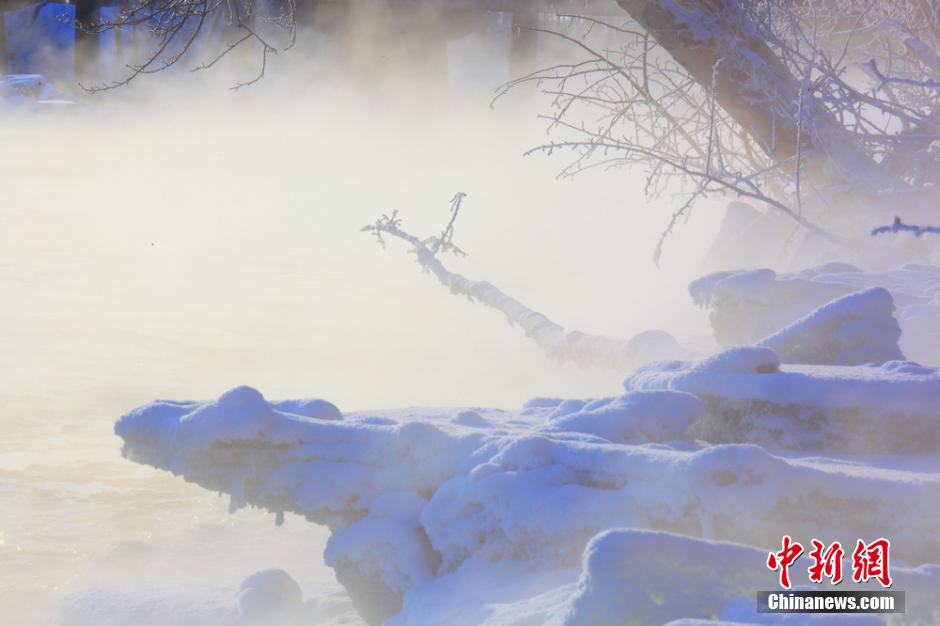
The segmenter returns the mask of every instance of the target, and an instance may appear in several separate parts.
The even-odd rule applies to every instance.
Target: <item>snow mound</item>
[[[940,370],[905,361],[890,361],[881,365],[847,366],[783,365],[770,347],[733,347],[700,362],[661,362],[640,368],[624,382],[626,390],[675,390],[693,394],[706,404],[706,414],[693,430],[696,435],[711,442],[748,442],[793,449],[868,452],[937,452],[940,445]]]
[[[589,540],[611,528],[655,529],[715,540],[731,540],[765,548],[777,546],[783,533],[801,537],[821,536],[850,545],[858,536],[889,536],[895,560],[940,561],[935,504],[940,498],[940,476],[822,459],[785,459],[755,445],[704,445],[694,440],[694,431],[707,419],[714,392],[746,409],[755,397],[772,404],[794,396],[830,412],[843,405],[855,411],[873,395],[904,418],[924,403],[923,388],[937,390],[937,371],[898,361],[878,367],[781,367],[772,349],[758,347],[732,350],[700,363],[671,362],[642,370],[634,376],[636,386],[649,388],[618,397],[589,400],[537,401],[516,412],[474,408],[472,412],[491,426],[484,428],[455,419],[453,409],[423,409],[347,414],[340,421],[287,413],[252,388],[238,387],[212,402],[156,402],[126,414],[115,424],[127,457],[171,471],[209,489],[231,494],[233,511],[244,504],[300,514],[333,530],[324,556],[368,623],[421,624],[422,612],[448,613],[433,596],[456,581],[485,575],[500,563],[530,583],[544,573],[560,573],[552,584],[471,586],[461,598],[502,596],[515,607],[491,608],[464,622],[442,618],[441,623],[516,623],[509,618],[543,624],[554,615]],[[585,588],[571,615],[587,615],[590,594]],[[917,447],[936,434],[930,429],[907,444]],[[588,567],[592,582],[604,587],[598,569]],[[894,437],[916,423],[893,423]],[[703,614],[661,615],[662,621]]]
[[[475,411],[467,410],[458,412],[454,417],[454,422],[461,425],[466,426],[483,428],[492,426],[492,424]]]
[[[768,576],[755,568],[767,556],[756,549],[736,544],[706,541],[665,533],[633,530],[612,530],[600,534],[592,540],[584,552],[582,573],[577,590],[572,599],[565,622],[566,626],[601,626],[623,623],[628,619],[637,624],[661,624],[679,618],[707,618],[719,614],[726,603],[736,598],[751,595]],[[707,578],[707,584],[702,584],[701,569],[715,568],[714,563],[723,563],[724,575]]]
[[[291,400],[280,402],[274,405],[276,409],[283,412],[298,415],[304,417],[327,420],[342,420],[342,415],[338,408],[330,402],[320,399],[303,399],[299,400]]]
[[[299,585],[286,571],[278,569],[258,571],[247,578],[241,583],[238,595],[239,618],[244,622],[259,621],[273,615],[283,614],[295,611],[302,605],[303,594]]]
[[[940,326],[935,322],[940,316],[940,267],[925,265],[906,265],[896,270],[881,272],[867,272],[846,263],[829,263],[798,272],[778,274],[769,269],[728,271],[710,274],[691,283],[688,289],[695,303],[708,310],[711,324],[718,342],[726,345],[755,343],[802,318],[818,308],[849,294],[874,287],[880,287],[889,291],[897,308],[896,316],[901,329],[900,348],[908,357],[920,362],[940,365]]]
[[[783,362],[809,364],[856,365],[901,360],[905,358],[897,344],[902,334],[900,326],[893,316],[895,309],[892,297],[885,288],[874,287],[847,295],[824,305],[772,335],[761,340],[758,345],[769,347],[777,353]]]
[[[590,403],[575,411],[555,417],[544,430],[555,432],[566,432],[590,434],[612,442],[644,443],[688,439],[687,432],[690,426],[704,414],[704,407],[698,399],[690,394],[670,391],[635,392],[619,397]]]

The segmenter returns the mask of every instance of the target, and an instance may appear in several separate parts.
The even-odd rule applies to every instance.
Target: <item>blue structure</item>
[[[75,60],[75,34],[74,30],[75,6],[69,4],[51,3],[44,6],[32,5],[4,13],[2,26],[4,30],[6,71],[13,74],[42,74],[53,80],[68,80],[74,76]]]

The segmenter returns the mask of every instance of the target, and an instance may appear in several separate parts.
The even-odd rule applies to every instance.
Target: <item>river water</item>
[[[93,105],[60,111],[9,115],[0,120],[0,608],[4,624],[25,624],[50,616],[62,596],[94,586],[219,585],[233,587],[258,568],[282,567],[307,585],[334,581],[321,556],[327,532],[293,516],[277,529],[270,514],[248,509],[229,516],[227,501],[174,477],[124,460],[111,425],[120,414],[156,398],[209,399],[238,384],[251,384],[271,398],[320,396],[346,409],[420,405],[485,405],[511,407],[535,395],[585,396],[617,393],[623,374],[551,362],[497,314],[446,293],[394,241],[384,250],[358,228],[397,208],[407,229],[434,235],[447,219],[448,200],[457,190],[469,193],[455,239],[471,256],[449,260],[455,270],[493,283],[570,327],[624,337],[651,327],[699,333],[705,323],[684,292],[715,217],[678,235],[674,257],[656,271],[649,256],[669,213],[641,199],[642,179],[615,173],[562,182],[552,178],[564,162],[520,154],[545,137],[525,102],[490,111],[484,96],[453,101],[403,98],[391,107],[358,94],[348,100],[315,92],[307,98],[215,95],[200,101]]]

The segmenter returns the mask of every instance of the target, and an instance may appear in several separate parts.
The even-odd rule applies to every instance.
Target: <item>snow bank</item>
[[[778,544],[783,533],[852,543],[858,536],[885,535],[893,540],[893,557],[916,563],[940,560],[940,536],[936,532],[936,502],[940,501],[940,476],[824,460],[787,460],[754,445],[702,445],[695,431],[708,416],[714,391],[745,408],[754,396],[779,405],[795,392],[810,406],[855,408],[872,397],[904,418],[923,405],[920,391],[937,389],[937,372],[905,363],[853,368],[781,367],[771,349],[753,348],[724,353],[698,364],[673,362],[643,369],[627,382],[639,389],[622,396],[589,400],[537,399],[519,411],[419,409],[311,417],[285,411],[296,403],[269,403],[254,388],[238,387],[213,402],[155,402],[123,416],[115,427],[128,457],[166,469],[212,490],[230,493],[234,509],[246,504],[281,513],[291,510],[333,530],[324,555],[369,623],[422,624],[419,616],[435,606],[441,615],[461,603],[434,600],[434,594],[503,568],[519,582],[469,585],[464,600],[503,595],[473,621],[440,623],[484,623],[489,620],[555,616],[588,541],[606,530],[623,527],[666,530],[691,537],[737,541],[767,549]],[[584,615],[592,595],[583,588],[570,615]],[[916,422],[894,423],[894,441]],[[930,429],[907,443],[919,446],[936,434]],[[597,568],[587,569],[602,588]]]
[[[797,449],[867,452],[935,452],[940,450],[940,370],[904,361],[891,361],[878,366],[838,366],[782,365],[775,352],[765,347],[731,348],[699,362],[660,362],[640,368],[624,382],[627,390],[675,390],[693,394],[707,404],[706,416],[696,425],[696,435],[713,442],[747,442]]]
[[[923,363],[940,364],[940,306],[940,267],[924,265],[907,265],[897,270],[882,272],[867,272],[846,263],[829,263],[799,272],[780,274],[768,269],[730,271],[711,274],[692,282],[688,289],[695,303],[709,311],[709,318],[717,340],[723,344],[746,344],[755,343],[828,303],[851,293],[874,287],[881,287],[889,291],[897,308],[896,316],[901,329],[900,348],[907,357]]]

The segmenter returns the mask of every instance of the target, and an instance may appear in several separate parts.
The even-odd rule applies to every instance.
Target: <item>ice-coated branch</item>
[[[566,178],[590,169],[639,168],[647,172],[646,195],[681,196],[654,253],[661,255],[665,238],[700,199],[736,195],[752,199],[795,221],[802,230],[836,244],[871,246],[866,237],[872,225],[882,223],[889,197],[903,197],[907,206],[925,211],[936,205],[940,148],[940,90],[936,89],[940,57],[935,18],[923,15],[905,2],[847,0],[837,4],[688,0],[617,0],[630,20],[563,15],[552,26],[534,29],[543,36],[555,38],[573,52],[570,61],[546,67],[505,84],[496,95],[529,83],[548,97],[551,107],[544,116],[551,139],[529,152],[567,152],[574,156],[559,175]]]
[[[400,239],[410,244],[420,266],[435,277],[454,294],[461,295],[503,313],[511,325],[519,325],[538,346],[554,358],[587,366],[599,366],[623,371],[631,369],[650,359],[679,358],[688,354],[670,334],[660,330],[647,331],[626,340],[616,339],[574,331],[569,331],[543,314],[532,309],[488,282],[473,280],[448,270],[437,254],[438,249],[463,254],[452,242],[454,223],[460,208],[460,203],[466,194],[459,193],[452,199],[451,218],[441,236],[422,240],[402,229],[397,211],[383,216],[374,223],[363,228],[363,232],[373,232],[383,246],[385,235]]]
[[[921,226],[906,224],[896,215],[892,224],[875,228],[871,231],[871,235],[875,236],[883,234],[908,232],[913,234],[917,237],[926,234],[940,234],[940,227],[934,226]]]

